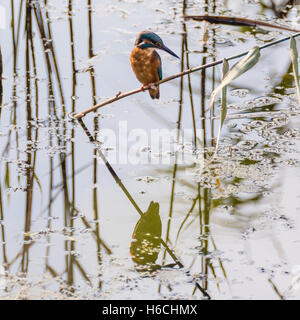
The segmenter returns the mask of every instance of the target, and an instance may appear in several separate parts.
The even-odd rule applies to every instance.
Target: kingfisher
[[[162,67],[161,58],[154,48],[163,50],[167,52],[173,56],[179,59],[177,55],[167,47],[164,44],[161,38],[156,34],[152,32],[148,31],[143,31],[138,35],[136,39],[134,48],[131,53],[130,58],[131,66],[138,80],[143,84],[142,89],[147,85],[157,82],[162,79]],[[160,95],[159,90],[159,85],[150,88],[149,93],[152,99],[159,99]]]

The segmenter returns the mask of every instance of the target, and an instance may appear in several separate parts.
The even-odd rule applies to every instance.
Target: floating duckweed
[[[239,98],[243,98],[247,96],[249,94],[249,90],[247,89],[234,89],[232,90],[231,91],[231,95],[234,96],[238,96]]]

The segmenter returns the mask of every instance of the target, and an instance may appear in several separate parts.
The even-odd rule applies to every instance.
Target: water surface
[[[140,86],[130,67],[129,57],[137,34],[143,30],[150,30],[160,35],[167,46],[180,56],[180,61],[161,51],[163,76],[167,77],[180,71],[239,53],[291,34],[285,31],[250,27],[227,26],[182,20],[182,14],[200,14],[243,16],[247,11],[247,17],[290,26],[295,22],[292,13],[278,19],[272,10],[264,9],[258,2],[234,1],[63,1],[53,0],[32,2],[32,6],[26,6],[25,1],[1,1],[7,17],[5,28],[0,30],[3,65],[3,98],[1,110],[0,144],[1,148],[0,203],[1,214],[0,289],[2,299],[205,299],[298,299],[300,292],[297,285],[300,264],[299,243],[299,109],[287,42],[263,50],[257,65],[230,84],[227,89],[228,115],[224,125],[217,157],[212,164],[207,163],[217,137],[220,99],[216,101],[213,112],[204,113],[209,104],[210,96],[222,77],[222,66],[206,69],[161,85],[161,100],[152,101],[147,92],[134,95],[106,106],[84,117],[83,121],[92,135],[100,144],[91,144],[81,125],[70,116],[121,92],[132,90]],[[103,152],[115,172],[109,171],[97,152],[97,147]],[[145,222],[139,220],[146,211],[151,218]]]

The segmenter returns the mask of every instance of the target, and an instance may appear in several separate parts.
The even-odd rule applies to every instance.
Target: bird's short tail
[[[157,87],[149,89],[149,93],[152,99],[159,99],[160,95],[159,88],[157,85]]]

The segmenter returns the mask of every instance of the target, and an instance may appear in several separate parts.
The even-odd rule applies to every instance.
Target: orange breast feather
[[[154,49],[140,49],[136,47],[133,50],[130,56],[131,65],[134,72],[138,80],[144,85],[159,81],[158,69],[160,66],[160,61],[159,57],[157,53]]]

